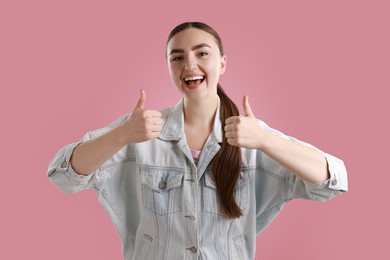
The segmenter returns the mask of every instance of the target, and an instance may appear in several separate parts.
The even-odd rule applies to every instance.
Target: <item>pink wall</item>
[[[388,90],[390,86],[390,73],[389,5],[387,1],[308,0],[290,1],[238,1],[191,1],[115,1],[77,0],[59,1],[38,0],[34,1],[2,1],[0,5],[0,75],[1,163],[3,167],[1,172],[0,259],[121,259],[121,244],[114,227],[91,190],[72,196],[63,194],[51,184],[45,174],[49,161],[57,150],[65,144],[79,139],[86,131],[101,127],[134,108],[139,88],[145,88],[148,95],[146,107],[156,109],[175,105],[179,96],[168,75],[164,54],[166,37],[172,27],[185,20],[200,20],[208,23],[217,29],[223,38],[228,59],[228,69],[222,79],[222,85],[239,105],[243,95],[249,94],[254,113],[273,127],[308,142],[343,159],[349,171],[350,192],[325,204],[297,200],[287,204],[283,212],[257,240],[257,259],[388,259],[389,204],[385,196],[390,180],[387,166],[389,141]]]

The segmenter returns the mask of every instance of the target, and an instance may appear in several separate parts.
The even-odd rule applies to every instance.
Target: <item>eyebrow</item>
[[[192,51],[205,47],[211,48],[208,44],[204,43],[203,43],[196,45],[191,48]],[[169,55],[171,55],[175,53],[184,53],[184,49],[172,49],[169,53]]]

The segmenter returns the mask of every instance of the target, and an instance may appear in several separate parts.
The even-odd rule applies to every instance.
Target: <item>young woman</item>
[[[95,189],[100,201],[109,214],[123,242],[123,254],[126,259],[255,259],[256,236],[268,225],[280,211],[287,200],[298,198],[325,201],[347,190],[346,170],[342,161],[307,144],[285,135],[269,127],[263,122],[256,119],[250,107],[247,95],[243,100],[244,116],[240,116],[237,107],[224,92],[218,82],[226,67],[227,60],[223,50],[221,39],[213,29],[204,23],[193,22],[179,25],[169,34],[166,50],[169,71],[173,82],[183,96],[175,107],[159,111],[143,109],[147,94],[142,89],[137,105],[132,113],[121,118],[105,128],[87,133],[80,142],[70,144],[61,149],[49,165],[48,175],[53,183],[66,193],[74,193],[87,188]]]

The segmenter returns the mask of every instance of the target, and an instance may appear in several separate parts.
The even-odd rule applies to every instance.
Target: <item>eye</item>
[[[183,60],[183,57],[181,56],[176,56],[172,57],[170,61],[173,62],[177,62]]]
[[[199,56],[202,57],[208,56],[208,53],[206,52],[201,52],[200,51]]]

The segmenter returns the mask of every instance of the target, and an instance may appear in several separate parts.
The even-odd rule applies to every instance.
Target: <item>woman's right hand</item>
[[[140,90],[140,97],[134,110],[129,116],[118,128],[120,134],[120,138],[121,142],[125,145],[131,143],[137,143],[146,141],[157,138],[159,136],[162,129],[163,123],[161,112],[157,110],[148,110],[144,109],[144,106],[146,98],[146,94],[144,90]]]
[[[126,145],[130,143],[137,143],[153,139],[158,137],[162,128],[163,122],[160,112],[155,110],[144,110],[144,105],[146,97],[145,91],[141,90],[141,95],[134,110],[121,125],[100,136],[81,143],[75,148],[71,157],[71,163],[74,170],[77,174],[84,175],[88,175],[94,172],[106,161]]]

